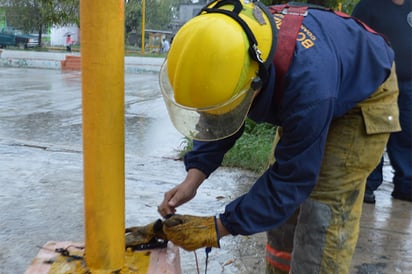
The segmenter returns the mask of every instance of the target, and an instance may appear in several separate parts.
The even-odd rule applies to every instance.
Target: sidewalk
[[[0,67],[34,68],[61,70],[61,63],[66,57],[68,55],[80,56],[80,53],[52,52],[23,51],[18,50],[0,49]],[[164,60],[162,57],[133,57],[125,56],[125,73],[154,72],[158,72]]]

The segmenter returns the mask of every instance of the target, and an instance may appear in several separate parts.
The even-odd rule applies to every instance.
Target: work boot
[[[399,200],[412,202],[412,196],[411,194],[407,194],[394,191],[395,192],[391,192],[393,193],[391,194],[394,199],[398,199]]]
[[[375,196],[373,192],[373,191],[367,189],[365,190],[364,199],[364,203],[375,204],[376,201]]]

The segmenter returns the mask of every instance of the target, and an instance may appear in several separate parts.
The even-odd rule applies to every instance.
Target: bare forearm
[[[218,232],[218,237],[219,239],[230,234],[229,232],[226,228],[222,223],[220,219],[218,217],[216,220]]]
[[[193,168],[188,170],[186,177],[184,181],[185,182],[189,182],[197,189],[203,182],[206,178],[206,175],[201,171],[195,168]]]

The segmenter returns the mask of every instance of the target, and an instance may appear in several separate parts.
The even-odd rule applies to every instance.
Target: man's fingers
[[[175,206],[173,206],[173,202],[171,206],[170,203],[170,202],[173,198],[177,192],[177,189],[175,188],[165,193],[164,198],[160,205],[157,207],[159,214],[163,217],[164,217],[167,215],[176,213]]]
[[[158,208],[158,212],[163,216],[167,215],[168,214],[174,213],[174,207],[169,206],[168,201],[169,203],[169,199],[166,196],[165,199],[159,204]]]
[[[179,193],[178,188],[175,188],[165,194],[165,196],[164,201],[166,205],[170,208],[174,208],[179,205],[177,203],[179,200],[181,195],[179,195]]]
[[[186,198],[185,197],[185,192],[180,189],[180,191],[177,190],[170,194],[173,194],[169,196],[167,200],[165,198],[165,201],[167,201],[167,206],[172,209],[173,209],[181,205],[187,201],[189,200]]]
[[[194,197],[195,193],[195,192],[191,186],[187,184],[180,184],[174,188],[164,194],[164,198],[162,202],[158,207],[158,211],[161,216],[165,217],[166,215],[173,214],[176,212],[176,207],[180,206],[188,201]]]
[[[166,215],[174,214],[176,210],[175,209],[168,206],[163,203],[159,205],[157,209],[159,214],[163,217],[168,216]]]

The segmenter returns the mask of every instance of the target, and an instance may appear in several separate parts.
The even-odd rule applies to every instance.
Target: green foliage
[[[275,127],[269,124],[257,124],[251,120],[247,120],[244,134],[238,140],[235,145],[225,156],[223,163],[224,166],[233,167],[237,167],[247,169],[258,172],[260,172],[267,167],[273,142],[275,131]]]
[[[351,14],[354,8],[359,1],[360,0],[345,0],[347,1],[342,1],[342,11],[348,13],[346,14]]]
[[[3,6],[6,11],[6,21],[8,25],[22,30],[26,32],[37,33],[39,34],[39,46],[43,42],[41,41],[43,30],[52,25],[79,24],[79,0],[39,0],[35,1],[29,0],[16,0],[10,1],[4,0],[0,0],[0,5]]]
[[[138,46],[142,43],[138,41],[141,34],[143,22],[144,22],[144,29],[168,30],[171,21],[174,16],[178,16],[175,13],[178,9],[180,3],[185,2],[182,0],[164,0],[160,1],[156,0],[145,0],[145,16],[143,21],[143,1],[141,0],[128,0],[125,5],[125,25],[126,39],[132,32],[134,36],[137,34],[135,41]]]
[[[125,8],[125,23],[126,33],[128,33],[135,29],[136,32],[141,29],[142,17],[142,2],[137,0],[130,0],[126,3]]]
[[[267,166],[271,151],[276,128],[272,125],[264,123],[258,124],[247,118],[245,126],[245,130],[242,136],[237,141],[233,148],[226,153],[222,165],[228,167],[233,167],[242,168],[258,172],[263,171]],[[193,141],[187,138],[184,138],[183,143],[183,150],[179,152],[181,157],[188,151],[192,150]]]
[[[79,24],[79,0],[40,0],[36,1],[28,0],[16,0],[10,1],[4,0],[0,0],[0,5],[4,6],[6,10],[6,18],[8,25],[30,32],[39,32],[45,27],[56,24],[61,25],[72,23]]]
[[[181,0],[165,0],[161,1],[153,0],[145,0],[145,29],[154,29],[167,30],[171,20],[176,15],[172,11],[178,9],[179,4],[185,1]],[[142,8],[143,0],[127,0],[125,7],[125,27],[127,32],[134,30],[140,31],[142,23]]]

